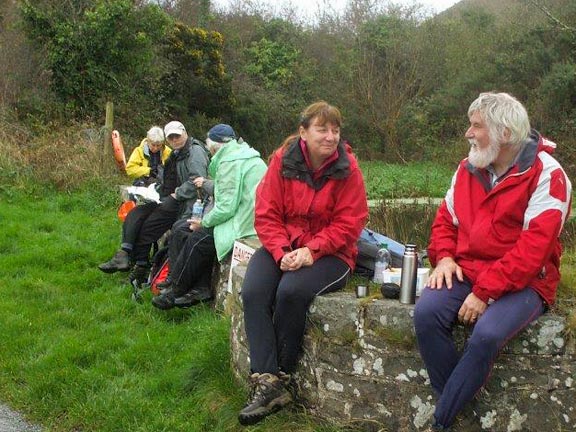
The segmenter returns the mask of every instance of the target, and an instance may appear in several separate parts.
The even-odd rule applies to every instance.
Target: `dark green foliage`
[[[155,85],[162,71],[158,59],[155,55],[155,47],[162,38],[169,24],[169,20],[158,7],[150,6],[136,9],[131,0],[96,1],[76,18],[64,15],[62,10],[43,10],[26,1],[22,7],[22,15],[30,36],[45,46],[47,66],[51,72],[51,87],[62,103],[79,118],[88,117],[101,110],[106,100],[138,102],[140,92],[157,92]]]
[[[247,50],[248,56],[251,61],[246,68],[247,73],[261,80],[267,88],[271,88],[288,84],[294,78],[293,67],[301,53],[295,48],[284,46],[278,42],[268,40],[266,37],[260,40],[252,43],[251,47]]]
[[[311,94],[314,84],[316,70],[308,53],[304,51],[309,34],[305,29],[295,24],[279,19],[264,20],[261,16],[231,16],[217,27],[225,36],[226,45],[224,49],[227,67],[233,77],[235,104],[229,119],[240,134],[252,145],[267,155],[277,148],[285,137],[296,130],[298,123],[298,114],[303,108],[314,100]]]
[[[423,250],[427,248],[430,234],[430,230],[436,212],[437,206],[431,202],[425,203],[419,203],[415,201],[411,203],[398,203],[384,200],[375,208],[371,210],[371,214],[369,228],[379,232],[385,233],[392,238],[401,243],[415,243],[419,249]]]
[[[420,94],[422,87],[420,78],[420,48],[413,42],[417,35],[416,21],[409,16],[398,14],[376,16],[359,27],[357,39],[358,48],[356,55],[351,59],[359,66],[351,69],[351,75],[353,94],[357,102],[358,115],[352,121],[372,132],[375,144],[372,149],[373,153],[383,155],[386,161],[403,161],[415,152],[408,147],[406,142],[401,142],[400,119],[403,111],[414,98]]]
[[[38,42],[36,55],[44,59],[53,94],[43,94],[43,87],[29,84],[21,92],[10,90],[13,106],[18,108],[18,119],[33,125],[51,120],[66,121],[71,111],[78,118],[101,119],[104,101],[111,98],[115,101],[117,125],[142,134],[149,125],[176,117],[184,121],[199,136],[215,121],[230,121],[247,141],[269,154],[284,138],[295,130],[300,110],[320,98],[340,107],[345,116],[344,134],[361,156],[387,161],[404,162],[434,158],[451,163],[467,154],[459,144],[467,125],[467,106],[481,91],[509,91],[526,104],[534,126],[559,143],[559,158],[571,166],[574,157],[562,150],[575,148],[573,76],[576,59],[576,3],[566,0],[503,2],[498,0],[464,1],[447,12],[434,17],[425,16],[417,7],[387,6],[372,1],[351,1],[341,16],[324,11],[314,24],[306,25],[289,18],[272,17],[249,0],[240,0],[229,13],[217,13],[207,0],[173,0],[162,2],[136,2],[128,0],[24,1],[22,15],[27,36]],[[14,79],[8,75],[0,84],[9,90]],[[0,5],[0,14],[10,17],[10,6]],[[5,53],[7,44],[0,38],[0,54]],[[204,25],[206,30],[186,25]]]
[[[541,103],[541,114],[548,122],[554,118],[564,120],[564,127],[570,127],[564,132],[573,132],[574,120],[576,113],[576,63],[558,63],[553,65],[550,71],[541,82],[538,88],[538,93]],[[563,132],[561,130],[550,132]]]
[[[186,121],[199,113],[212,117],[224,116],[232,103],[230,81],[226,76],[220,52],[223,42],[221,34],[189,27],[175,22],[158,6],[150,4],[137,5],[131,0],[96,0],[81,3],[74,14],[68,14],[65,5],[41,5],[28,1],[22,3],[21,13],[27,35],[44,48],[46,66],[50,73],[51,88],[63,110],[78,119],[101,118],[106,101],[114,101],[119,125],[129,127],[158,123],[158,118],[175,117]]]
[[[232,108],[231,81],[226,76],[221,51],[223,44],[223,39],[221,33],[195,28],[191,28],[181,23],[176,23],[168,34],[164,47],[164,54],[170,65],[162,81],[168,110],[172,117],[184,120],[193,116],[197,111],[213,117],[227,116]]]

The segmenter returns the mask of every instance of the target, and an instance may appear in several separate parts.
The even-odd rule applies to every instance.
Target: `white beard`
[[[485,168],[495,161],[499,154],[501,147],[500,143],[496,140],[491,139],[488,147],[484,149],[479,149],[476,139],[468,139],[471,146],[468,157],[470,164],[477,168]]]

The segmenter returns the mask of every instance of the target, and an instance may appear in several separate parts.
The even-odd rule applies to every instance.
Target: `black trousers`
[[[172,226],[177,219],[180,211],[180,203],[172,197],[168,197],[161,204],[153,203],[149,203],[138,206],[128,213],[123,225],[122,243],[121,248],[129,252],[133,261],[140,265],[148,265],[151,246],[155,242]]]
[[[216,252],[213,235],[213,228],[201,228],[196,231],[191,231],[185,219],[180,219],[173,225],[170,240],[169,249],[170,275],[173,293],[177,297],[194,291],[199,300],[205,300],[213,297],[211,286],[212,269]]]
[[[309,306],[316,296],[335,291],[344,287],[351,272],[347,264],[333,256],[325,256],[319,259],[311,266],[294,271],[283,272],[268,251],[264,248],[259,248],[251,258],[247,269],[241,294],[244,307],[244,321],[249,347],[252,372],[278,374],[279,370],[292,374],[296,368],[305,329],[306,317]]]

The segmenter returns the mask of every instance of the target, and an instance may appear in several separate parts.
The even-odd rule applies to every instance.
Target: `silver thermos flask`
[[[417,274],[418,264],[418,257],[416,251],[416,244],[406,244],[402,264],[402,269],[400,285],[400,292],[399,301],[403,304],[414,304],[416,295]]]

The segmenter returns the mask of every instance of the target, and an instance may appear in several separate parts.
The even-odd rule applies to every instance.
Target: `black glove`
[[[158,174],[158,170],[156,166],[155,168],[151,168],[149,175],[149,177],[152,177],[157,178]]]

